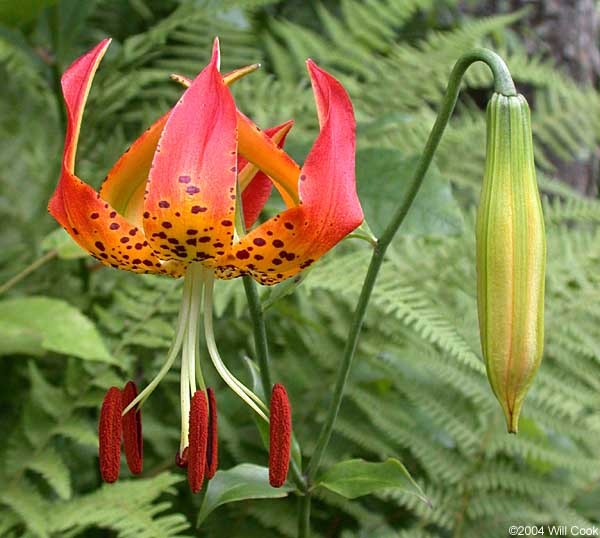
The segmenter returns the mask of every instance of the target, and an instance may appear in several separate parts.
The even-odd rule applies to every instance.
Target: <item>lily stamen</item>
[[[132,408],[136,406],[140,409],[143,404],[156,388],[169,371],[178,355],[182,347],[183,340],[186,333],[187,329],[191,300],[191,289],[192,283],[190,279],[185,277],[182,301],[176,325],[175,337],[167,354],[167,359],[157,374],[153,379],[137,397],[123,410],[122,415],[128,413]]]
[[[127,463],[132,474],[141,474],[143,466],[143,446],[141,410],[137,408],[122,416],[123,443]],[[122,407],[124,408],[137,396],[138,392],[136,385],[133,381],[129,381],[124,388],[122,392]]]
[[[214,281],[209,271],[205,271],[204,304],[204,325],[206,342],[210,357],[216,370],[228,386],[248,405],[264,420],[268,423],[269,420],[265,412],[268,412],[267,407],[256,394],[237,379],[229,370],[225,365],[219,353],[214,336],[212,300]]]

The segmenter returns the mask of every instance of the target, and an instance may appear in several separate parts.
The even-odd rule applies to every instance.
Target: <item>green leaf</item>
[[[44,350],[73,356],[83,359],[112,363],[116,363],[115,359],[111,356],[92,322],[78,310],[66,302],[58,299],[43,297],[25,297],[0,302],[0,342],[6,338],[11,344],[6,348],[4,342],[0,348],[0,355],[18,351],[26,351],[35,355],[42,354]]]
[[[341,462],[328,469],[321,478],[317,481],[317,485],[351,499],[370,494],[380,490],[392,488],[414,495],[431,507],[431,503],[400,461],[390,457],[385,462],[379,463],[356,459]]]
[[[5,319],[0,319],[0,356],[5,355],[17,354],[39,355],[43,355],[42,340],[41,335],[34,330],[24,326],[19,323],[15,323]]]
[[[66,259],[74,259],[87,257],[90,255],[78,245],[68,234],[63,228],[57,228],[43,239],[41,243],[41,247],[44,252],[56,250],[59,258]]]
[[[269,483],[269,472],[268,468],[252,464],[242,464],[230,469],[218,471],[209,483],[198,517],[198,526],[202,523],[210,513],[223,504],[249,499],[269,499],[286,497],[295,487],[285,484],[280,488],[272,488]]]
[[[47,515],[50,509],[50,503],[38,493],[38,491],[27,481],[22,479],[19,484],[10,483],[6,484],[0,493],[0,503],[7,505],[19,516],[25,526],[32,534],[38,538],[46,538],[50,536],[47,530]]]
[[[418,162],[418,157],[407,157],[397,150],[382,148],[369,148],[357,151],[356,165],[357,188],[366,219],[375,234],[380,236],[395,210],[407,195],[410,180]],[[462,230],[463,221],[459,206],[453,197],[449,183],[435,167],[431,166],[399,232],[406,235],[423,236],[439,236],[459,234]]]
[[[27,463],[28,468],[41,474],[62,500],[71,498],[71,482],[69,470],[61,456],[51,447],[46,447],[42,452],[36,453],[35,458]]]
[[[22,26],[34,20],[44,8],[51,6],[57,2],[57,0],[22,0],[18,2],[0,2],[0,22],[8,25],[14,27]]]

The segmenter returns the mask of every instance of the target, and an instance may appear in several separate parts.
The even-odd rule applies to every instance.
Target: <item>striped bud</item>
[[[291,433],[292,429],[290,404],[285,388],[280,384],[274,384],[272,391],[270,410],[270,436],[269,459],[269,481],[271,486],[277,488],[283,486],[286,480],[290,461]]]
[[[204,391],[196,391],[192,398],[190,406],[189,435],[189,442],[187,458],[188,460],[188,482],[193,493],[199,492],[202,487],[204,480],[208,439],[208,427],[209,417],[207,400]]]
[[[207,388],[208,401],[209,407],[209,415],[208,434],[206,460],[206,478],[209,480],[213,478],[216,472],[218,464],[218,442],[217,429],[218,425],[216,401],[214,392],[212,388]]]
[[[133,408],[122,417],[123,439],[124,449],[127,463],[130,470],[133,474],[141,474],[143,466],[143,447],[141,409]],[[137,386],[133,381],[129,381],[126,385],[122,392],[122,408],[124,409],[137,397],[138,393]]]
[[[123,409],[121,391],[116,387],[111,387],[106,394],[103,401],[100,415],[98,432],[99,434],[99,464],[101,476],[104,481],[110,483],[114,482],[118,479],[120,466],[122,423],[121,413]]]
[[[478,308],[481,341],[488,377],[493,390],[504,411],[509,432],[516,434],[521,406],[542,359],[545,258],[546,252],[543,216],[535,172],[529,108],[524,97],[494,94],[487,108],[487,145],[485,174],[477,216],[476,238],[477,242]]]

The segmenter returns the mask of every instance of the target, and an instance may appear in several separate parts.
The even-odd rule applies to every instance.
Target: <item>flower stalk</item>
[[[463,54],[456,63],[450,75],[448,84],[437,116],[406,194],[380,237],[374,250],[354,313],[340,364],[338,368],[335,385],[326,416],[319,435],[316,447],[306,471],[307,484],[309,489],[302,500],[298,518],[298,538],[310,538],[310,485],[315,479],[325,452],[329,443],[342,401],[346,385],[357,347],[366,312],[386,251],[404,220],[422,184],[445,129],[456,104],[462,79],[467,69],[474,63],[480,61],[485,63],[491,70],[494,77],[494,86],[496,93],[509,96],[513,96],[517,94],[511,75],[504,61],[493,51],[486,49],[476,49]]]

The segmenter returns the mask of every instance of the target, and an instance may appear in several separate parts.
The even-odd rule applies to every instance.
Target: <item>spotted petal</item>
[[[223,254],[231,245],[234,227],[237,167],[237,140],[235,103],[218,70],[219,54],[218,42],[216,39],[211,62],[196,78],[173,109],[163,130],[149,173],[143,218],[146,235],[154,250],[164,259],[195,261],[207,261]]]
[[[298,185],[298,177],[301,169],[296,162],[274,141],[238,109],[237,114],[238,148],[239,155],[255,165],[267,174],[280,193],[287,207],[294,207],[299,202]],[[172,75],[172,77],[186,87],[191,86],[191,80],[181,75]]]
[[[315,95],[321,130],[302,168],[299,180],[300,205],[280,213],[245,236],[234,247],[231,253],[218,260],[217,277],[229,278],[243,274],[250,274],[262,284],[274,284],[292,276],[310,265],[359,225],[364,218],[356,192],[354,168],[355,144],[355,122],[351,102],[346,92],[338,81],[309,60],[307,64]]]
[[[119,159],[108,174],[100,189],[100,194],[103,199],[108,202],[123,216],[130,222],[140,227],[142,226],[146,185],[153,157],[161,135],[170,113],[169,111],[152,124],[130,147]],[[252,64],[235,70],[223,76],[224,82],[229,85],[257,69],[260,65]],[[178,75],[172,75],[177,80],[188,87],[192,81]]]
[[[106,265],[136,272],[153,272],[169,274],[177,276],[181,275],[181,268],[174,264],[163,264],[153,253],[145,239],[142,231],[130,223],[105,201],[95,191],[76,176],[74,170],[77,144],[83,112],[94,74],[110,43],[110,39],[106,39],[89,52],[74,62],[64,74],[61,81],[67,112],[67,129],[60,181],[49,204],[49,211],[70,234],[80,246]]]

